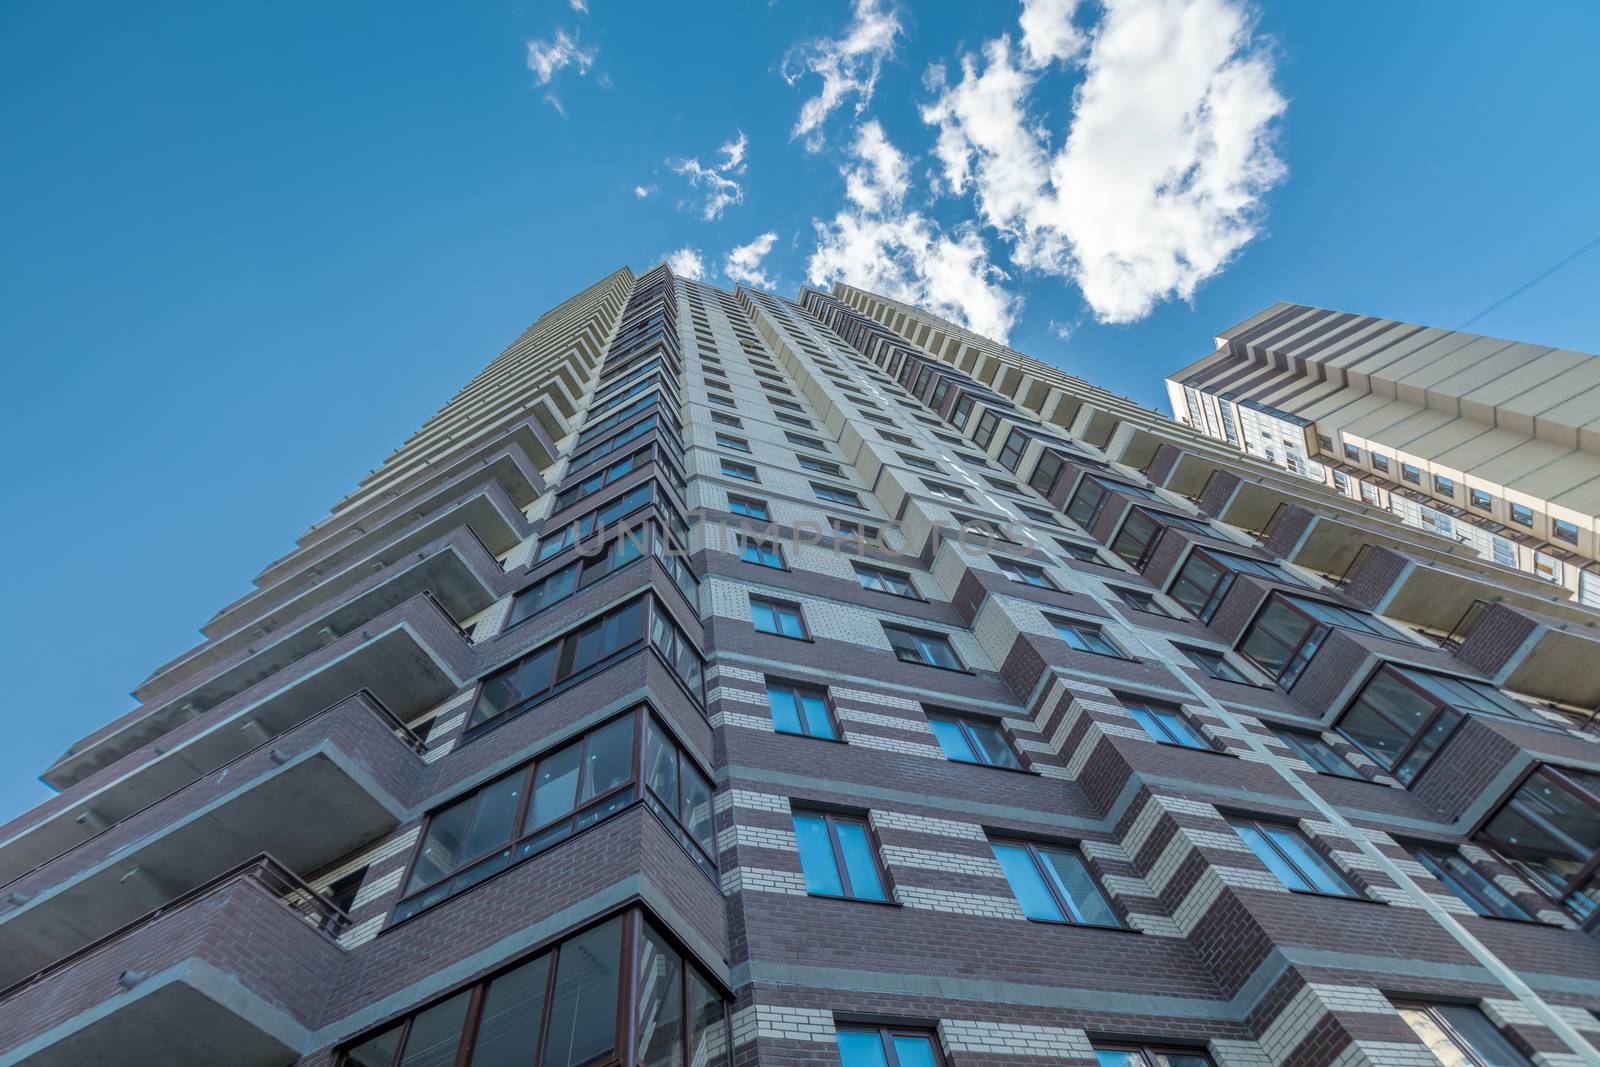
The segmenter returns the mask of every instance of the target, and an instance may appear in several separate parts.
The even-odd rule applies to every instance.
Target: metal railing
[[[332,940],[348,925],[348,915],[330,900],[323,896],[297,875],[268,854],[263,853],[178,896],[109,933],[73,951],[0,991],[1,1002],[117,942],[136,930],[237,882],[254,880],[290,911]]]
[[[1490,605],[1489,601],[1479,598],[1472,602],[1446,636],[1440,640],[1440,647],[1453,653],[1458,651],[1475,630]]]
[[[1376,548],[1371,542],[1364,542],[1335,583],[1335,589],[1344,589],[1348,587],[1365,562]]]

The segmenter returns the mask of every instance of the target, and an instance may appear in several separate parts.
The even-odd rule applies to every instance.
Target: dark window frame
[[[1023,771],[1027,769],[1001,720],[942,708],[925,708],[925,717],[931,723],[937,721],[954,726],[962,737],[967,747],[976,758],[969,760],[950,754],[935,730],[935,737],[947,759],[953,762],[1006,770]],[[993,733],[1010,757],[1010,764],[996,762],[992,759],[984,742],[977,734],[975,724],[979,724]]]
[[[1111,894],[1107,892],[1080,845],[1036,840],[1001,834],[988,837],[991,850],[997,845],[1023,849],[1028,857],[1040,882],[1064,918],[1058,919],[1026,916],[1027,921],[1102,929],[1126,930],[1131,929],[1125,921],[1125,917],[1113,903]],[[1079,903],[1063,894],[1051,874],[1051,870],[1042,854],[1043,849],[1073,855],[1088,875],[1100,900],[1116,922],[1109,924],[1072,917],[1083,914]],[[1016,892],[1007,876],[1006,880],[1015,898]]]
[[[880,843],[868,817],[864,814],[801,805],[791,807],[791,820],[802,818],[819,818],[824,821],[833,857],[834,871],[842,888],[841,894],[820,893],[807,886],[808,895],[829,899],[845,900],[868,903],[885,904],[893,902],[892,884],[882,859]],[[837,828],[840,822],[860,826],[876,874],[881,898],[857,895],[843,846]]]
[[[813,640],[801,605],[797,602],[750,594],[752,628],[758,633],[792,640],[809,641]],[[768,609],[778,623],[778,628],[770,630],[762,628],[756,620],[756,609],[758,604]],[[794,635],[783,631],[781,611],[792,615],[798,624],[799,633]]]
[[[1252,827],[1269,848],[1277,855],[1308,888],[1283,885],[1284,889],[1292,893],[1334,897],[1357,900],[1371,900],[1349,875],[1318,848],[1315,842],[1304,833],[1295,822],[1238,814],[1226,815],[1226,820],[1250,851],[1283,884],[1281,878],[1267,861],[1261,858],[1236,829],[1241,824]],[[1292,833],[1312,856],[1326,866],[1325,874],[1329,874],[1348,889],[1347,893],[1333,892],[1315,888],[1316,879],[1308,875],[1297,858],[1285,850],[1268,831],[1268,827]]]
[[[946,1063],[937,1033],[929,1029],[905,1025],[856,1023],[840,1021],[836,1031],[865,1034],[874,1033],[878,1036],[886,1067],[903,1067],[894,1046],[894,1038],[914,1038],[925,1040],[932,1051],[935,1067],[946,1067]],[[837,1051],[837,1037],[834,1045]]]

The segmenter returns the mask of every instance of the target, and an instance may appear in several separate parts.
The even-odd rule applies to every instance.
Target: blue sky
[[[660,5],[550,2],[517,4],[7,5],[0,13],[0,80],[4,87],[0,333],[6,372],[6,553],[13,604],[1,643],[9,686],[7,745],[0,749],[0,818],[48,795],[33,777],[74,739],[133,705],[126,694],[152,667],[191,646],[201,623],[541,311],[612,269],[693,253],[712,282],[760,275],[788,295],[809,278],[849,277],[934,303],[1032,354],[1154,406],[1164,372],[1207,351],[1212,334],[1279,298],[1455,326],[1600,234],[1600,84],[1593,76],[1600,8],[1592,3],[1239,4],[1234,0],[1127,0],[977,4],[798,2]],[[1600,352],[1600,250],[1593,251],[1474,325],[1481,332]]]

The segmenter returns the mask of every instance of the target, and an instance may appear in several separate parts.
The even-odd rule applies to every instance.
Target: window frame
[[[1600,812],[1600,776],[1574,768],[1569,769],[1547,761],[1539,761],[1532,764],[1475,829],[1472,839],[1485,843],[1510,866],[1519,872],[1544,896],[1573,915],[1587,928],[1600,927],[1600,899],[1585,897],[1585,888],[1600,881],[1600,846],[1584,854],[1584,843],[1533,812],[1516,807],[1521,793],[1536,778],[1542,776],[1560,791],[1573,796],[1596,812]],[[1559,885],[1545,872],[1521,860],[1496,834],[1493,827],[1499,816],[1509,810],[1548,833],[1566,847],[1576,861],[1574,873]],[[1598,778],[1593,788],[1571,775],[1575,772]]]
[[[1361,781],[1367,780],[1354,765],[1345,760],[1320,734],[1273,725],[1268,725],[1274,735],[1280,740],[1300,759],[1318,773],[1350,780]],[[1325,758],[1321,750],[1309,743],[1311,738],[1328,750]]]
[[[794,682],[768,676],[764,678],[764,693],[769,717],[773,721],[774,733],[784,736],[796,736],[841,743],[846,743],[829,688],[800,682]],[[780,729],[770,707],[774,689],[791,694],[796,711],[796,717],[802,728],[798,731]],[[813,696],[821,702],[830,733],[826,736],[812,732],[806,728],[808,720],[802,700],[806,696]]]
[[[824,483],[808,482],[815,498],[822,501],[840,506],[852,507],[866,510],[865,506],[857,492],[847,487],[834,487]]]
[[[878,592],[905,599],[920,600],[924,599],[918,590],[910,573],[880,567],[874,564],[851,561],[851,566],[857,578],[858,585],[864,590]],[[869,586],[863,579],[877,579],[881,583],[884,576],[902,582],[908,591],[903,592],[883,584]]]
[[[839,895],[815,891],[807,884],[806,891],[808,895],[828,899],[845,900],[879,904],[893,904],[892,886],[882,860],[880,844],[868,816],[803,805],[791,808],[791,821],[801,818],[814,818],[823,820],[831,850],[835,874],[843,890]],[[860,826],[876,876],[881,897],[863,896],[856,894],[845,853],[837,828],[840,822]],[[801,851],[803,879],[804,875],[803,851]]]
[[[730,434],[715,432],[715,442],[718,447],[731,449],[744,454],[752,454],[750,445],[747,439]]]
[[[813,640],[801,605],[797,602],[782,600],[751,594],[750,598],[752,627],[757,633],[789,639],[809,642]],[[764,629],[757,620],[757,609],[758,605],[770,612],[777,625],[777,629]],[[785,631],[783,625],[783,617],[782,613],[792,614],[800,633],[792,634]]]
[[[1468,1008],[1474,1012],[1505,1041],[1508,1047],[1520,1057],[1521,1063],[1510,1067],[1533,1067],[1532,1061],[1506,1037],[1504,1031],[1483,1013],[1476,1003],[1441,1005],[1437,1003],[1406,998],[1395,998],[1391,1002],[1396,1011],[1404,1017],[1405,1011],[1416,1011],[1426,1016],[1461,1056],[1476,1067],[1507,1067],[1496,1059],[1488,1059],[1479,1049],[1439,1008],[1443,1006]],[[1416,1036],[1421,1043],[1425,1039],[1407,1020],[1406,1025]]]
[[[727,478],[751,484],[762,484],[757,468],[752,464],[745,463],[725,457],[719,457],[719,473],[721,477]]]
[[[1215,753],[1220,751],[1199,726],[1191,722],[1188,715],[1179,706],[1131,694],[1114,694],[1115,698],[1151,741],[1174,748]],[[1168,724],[1167,717],[1176,719],[1184,731],[1181,735]],[[1136,713],[1143,711],[1148,719]],[[1159,728],[1152,731],[1151,724]]]
[[[1003,574],[1012,582],[1036,588],[1059,592],[1060,588],[1048,574],[1044,566],[1036,562],[1019,560],[999,555],[990,555],[992,559]]]
[[[1135,661],[1133,657],[1106,633],[1104,627],[1098,622],[1063,616],[1047,615],[1046,617],[1057,637],[1075,651],[1128,661]],[[1093,647],[1097,640],[1107,648]],[[1072,638],[1066,635],[1071,632]]]
[[[1228,659],[1227,650],[1197,646],[1192,646],[1174,642],[1173,646],[1188,660],[1191,665],[1203,671],[1212,679],[1237,684],[1242,684],[1260,687],[1258,683],[1251,679]],[[1233,677],[1220,673],[1211,664],[1195,659],[1197,655],[1204,657],[1214,656],[1220,664],[1238,677]]]
[[[1455,847],[1437,844],[1410,844],[1405,850],[1454,896],[1482,917],[1528,922],[1538,921],[1517,900],[1481,872]],[[1484,893],[1478,886],[1469,884],[1451,868],[1452,861],[1466,868],[1470,873],[1504,898],[1503,903]],[[1506,914],[1512,909],[1516,914]]]
[[[937,721],[954,726],[962,737],[964,742],[976,758],[969,760],[952,755],[945,747],[937,730],[933,731],[939,747],[949,761],[969,765],[1016,771],[1028,771],[1001,720],[978,716],[941,708],[924,708],[925,718],[931,723]],[[1010,765],[995,762],[989,758],[987,748],[977,737],[974,731],[974,722],[992,730],[1012,760]]]
[[[1123,1042],[1091,1042],[1091,1051],[1097,1053],[1101,1051],[1117,1053],[1130,1053],[1138,1056],[1144,1067],[1162,1067],[1162,1061],[1156,1057],[1171,1055],[1196,1056],[1202,1059],[1207,1067],[1214,1067],[1214,1062],[1205,1049],[1176,1045]]]
[[[738,555],[741,562],[769,569],[785,571],[789,570],[782,542],[775,539],[758,538],[746,533],[737,534]],[[756,559],[749,558],[747,554],[753,549]],[[769,553],[777,562],[768,562]]]
[[[843,1021],[836,1027],[836,1032],[867,1033],[877,1033],[886,1067],[902,1067],[893,1040],[899,1037],[910,1037],[927,1041],[932,1053],[935,1067],[947,1067],[936,1032],[923,1028],[893,1024],[854,1023]],[[838,1050],[837,1037],[835,1037],[835,1050],[842,1065],[844,1056]]]
[[[1063,918],[1055,919],[1024,914],[1026,921],[1101,929],[1129,930],[1124,918],[1112,902],[1112,897],[1105,889],[1080,846],[1041,841],[1004,835],[988,837],[991,853],[996,845],[1022,849],[1032,865],[1034,872]],[[1079,903],[1062,892],[1042,854],[1045,849],[1074,856],[1088,875],[1100,900],[1116,922],[1110,924],[1090,921],[1081,917],[1083,913]],[[1020,909],[1023,904],[1008,876],[1004,877]]]
[[[1229,814],[1225,819],[1241,841],[1273,875],[1287,892],[1346,899],[1371,900],[1345,871],[1318,850],[1314,842],[1308,838],[1296,823],[1253,816]],[[1348,893],[1332,892],[1316,888],[1314,879],[1308,876],[1297,858],[1289,854],[1272,836],[1268,828],[1291,832],[1309,853],[1325,867],[1325,872],[1348,888]],[[1306,887],[1302,888],[1284,884],[1281,877],[1270,862],[1263,858],[1237,828],[1241,824],[1251,827],[1280,860],[1287,865]]]
[[[729,513],[763,522],[772,522],[770,507],[767,501],[731,493],[728,496]],[[759,509],[760,514],[753,514],[750,509]],[[737,509],[742,506],[747,509],[743,511]]]
[[[900,662],[946,670],[953,670],[965,673],[970,673],[955,648],[949,634],[936,631],[931,631],[880,620],[881,625],[895,655]],[[899,633],[910,637],[918,642],[917,647],[921,648],[921,641],[931,639],[944,647],[954,664],[936,663],[923,658],[908,659],[904,656],[900,647],[896,645],[892,635]]]

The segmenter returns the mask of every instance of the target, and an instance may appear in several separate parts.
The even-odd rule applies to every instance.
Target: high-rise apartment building
[[[139,685],[140,706],[73,745],[44,775],[60,795],[0,828],[0,1063],[415,1067],[931,1067],[1453,1067],[1600,1063],[1600,733],[1600,618],[1512,571],[915,309],[845,286],[788,301],[745,288],[729,293],[656,270],[615,273],[543,316],[203,629],[205,640]]]
[[[1535,574],[1600,609],[1600,356],[1296,304],[1279,303],[1218,335],[1217,350],[1167,378],[1169,399],[1177,418],[1208,436],[1399,516],[1406,523],[1456,540],[1488,560]]]

